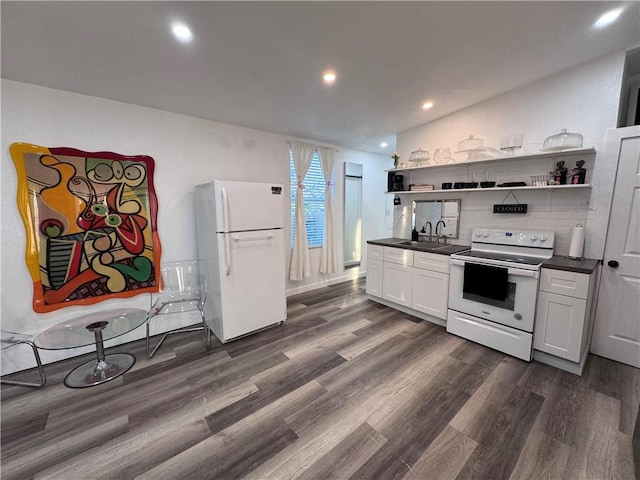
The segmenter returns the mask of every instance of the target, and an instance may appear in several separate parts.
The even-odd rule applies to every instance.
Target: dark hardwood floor
[[[217,343],[206,353],[199,333],[170,336],[152,361],[145,358],[143,340],[114,348],[136,354],[138,361],[132,370],[119,379],[97,387],[72,391],[61,384],[66,373],[84,359],[77,358],[45,366],[49,384],[41,390],[2,385],[1,479],[238,479],[461,479],[634,479],[633,433],[640,403],[640,370],[591,355],[582,378],[535,362],[527,363],[451,335],[440,327],[366,300],[363,280],[341,284],[289,298],[289,319],[282,325],[225,345]],[[15,375],[23,379],[34,371]]]

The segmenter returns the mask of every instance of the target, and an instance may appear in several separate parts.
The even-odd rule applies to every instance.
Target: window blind
[[[315,152],[309,169],[303,182],[305,187],[303,191],[305,211],[305,216],[307,232],[307,243],[309,247],[317,247],[322,246],[325,220],[325,184],[319,159],[317,152]],[[297,185],[297,180],[293,160],[293,156],[290,150],[290,170],[291,192],[291,245],[293,246],[295,235],[295,212],[296,196],[298,192]],[[330,187],[333,196],[333,181]]]

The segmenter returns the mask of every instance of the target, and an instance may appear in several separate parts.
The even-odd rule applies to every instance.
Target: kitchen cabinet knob
[[[613,268],[617,268],[619,266],[619,262],[615,260],[611,260],[607,263],[609,267]]]

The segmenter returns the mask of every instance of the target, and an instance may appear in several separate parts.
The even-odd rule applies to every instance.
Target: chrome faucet
[[[423,229],[424,230],[428,225],[428,241],[432,241],[432,228],[433,230],[432,223],[429,221],[427,221],[424,226]]]
[[[441,234],[441,231],[439,234],[438,228],[440,225],[441,223],[443,228],[446,228],[446,225],[444,221],[443,220],[439,220],[436,224],[435,230],[437,238],[438,244],[441,238],[443,239],[443,243],[446,244],[446,235]]]

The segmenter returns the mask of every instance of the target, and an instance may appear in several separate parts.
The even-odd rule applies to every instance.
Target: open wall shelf
[[[535,160],[539,159],[541,160],[569,156],[595,154],[595,147],[583,147],[580,148],[552,151],[539,152],[528,154],[509,156],[504,156],[485,159],[471,160],[453,163],[432,165],[423,165],[404,168],[400,168],[385,170],[388,172],[408,172],[428,169],[454,167],[469,166],[499,162],[507,162],[528,159]],[[545,187],[534,187],[537,188],[547,188]],[[487,191],[492,189],[483,189]]]
[[[397,195],[406,194],[427,194],[438,193],[473,192],[509,191],[538,190],[551,190],[562,189],[560,190],[575,189],[592,188],[592,184],[577,184],[573,185],[557,185],[535,186],[507,187],[479,188],[447,189],[411,191],[390,191],[385,193]]]

